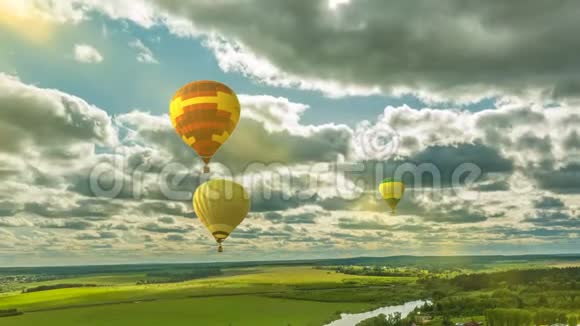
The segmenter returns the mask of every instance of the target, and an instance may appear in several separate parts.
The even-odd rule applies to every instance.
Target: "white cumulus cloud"
[[[87,44],[76,44],[74,47],[74,57],[76,61],[84,63],[91,63],[93,64],[102,62],[104,59],[100,52],[92,46]]]
[[[137,51],[137,56],[136,58],[138,62],[152,64],[157,64],[159,63],[157,59],[155,57],[153,53],[141,40],[137,39],[129,43],[129,46]]]

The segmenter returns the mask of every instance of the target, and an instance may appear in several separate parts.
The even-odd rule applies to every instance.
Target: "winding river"
[[[342,313],[341,318],[330,323],[324,326],[353,326],[363,320],[383,314],[388,315],[397,312],[401,313],[402,317],[406,316],[417,307],[421,306],[429,301],[418,300],[414,301],[407,302],[401,305],[389,306],[382,307],[371,311],[360,313],[354,314]]]

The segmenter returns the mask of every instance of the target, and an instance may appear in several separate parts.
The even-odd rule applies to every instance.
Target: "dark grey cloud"
[[[283,215],[277,212],[267,212],[262,215],[264,219],[270,221],[275,224],[281,223],[283,221],[284,217]]]
[[[534,135],[530,132],[519,137],[516,141],[515,147],[520,151],[525,150],[532,150],[542,154],[547,155],[552,151],[552,141],[550,136],[539,137]]]
[[[512,172],[513,168],[512,161],[502,156],[498,150],[480,143],[469,144],[465,143],[454,146],[431,146],[413,156],[411,160],[420,163],[433,163],[439,169],[444,180],[450,180],[455,169],[463,163],[471,163],[480,168],[482,173],[507,173]]]
[[[175,219],[171,217],[162,217],[158,218],[158,221],[165,224],[173,224],[175,223]]]
[[[169,234],[167,235],[166,235],[165,239],[169,241],[179,242],[186,241],[186,239],[183,235],[179,234]]]
[[[442,210],[432,215],[427,215],[423,216],[424,220],[439,223],[450,223],[455,224],[472,223],[476,223],[486,221],[487,217],[485,213],[471,209],[468,207],[463,207],[459,208],[454,208],[446,210]]]
[[[538,209],[552,209],[556,208],[556,209],[565,207],[564,203],[558,198],[549,196],[543,196],[539,199],[534,201],[534,207]]]
[[[132,179],[127,175],[123,174],[123,171],[117,171],[113,164],[105,171],[91,181],[91,173],[94,167],[111,160],[108,156],[104,156],[99,157],[100,162],[94,162],[96,163],[66,176],[67,184],[67,190],[74,192],[87,197],[94,197],[122,199],[134,199],[134,191]],[[117,189],[118,185],[121,185],[118,191],[111,191]],[[90,185],[93,181],[93,186]]]
[[[294,230],[288,230],[288,228],[283,226],[282,230],[277,229],[273,228],[270,228],[264,231],[259,234],[260,237],[283,238],[291,238],[292,236],[292,231]]]
[[[406,195],[404,200],[401,201],[397,207],[397,212],[402,212],[406,215],[415,215],[421,218],[423,221],[446,224],[452,224],[475,223],[485,221],[490,216],[480,207],[476,206],[477,203],[470,200],[456,199],[448,197],[453,200],[446,202],[442,200],[445,195],[439,194],[437,191],[431,194],[426,201],[412,194]],[[390,209],[386,203],[382,200],[373,195],[364,195],[352,200],[335,197],[322,200],[316,203],[326,210],[349,211],[359,211],[376,212],[384,214],[388,214]],[[355,229],[374,228],[383,229],[389,227],[379,222],[373,221],[358,221],[352,225],[347,221],[343,221],[344,223],[339,223],[339,227]]]
[[[163,224],[159,224],[151,222],[152,223],[147,223],[138,227],[142,230],[143,230],[155,233],[187,233],[192,231],[193,230],[193,226],[186,227],[186,226],[171,225]]]
[[[259,56],[265,58],[284,71],[302,78],[333,80],[370,87],[377,85],[388,91],[400,86],[458,96],[469,92],[481,94],[498,89],[516,93],[532,88],[546,88],[556,97],[577,96],[580,91],[579,64],[575,54],[580,48],[580,40],[574,36],[580,25],[577,16],[580,5],[574,0],[559,1],[556,5],[539,0],[525,2],[444,0],[436,3],[428,0],[401,2],[377,0],[358,0],[342,6],[335,12],[329,10],[328,1],[243,0],[214,2],[204,1],[185,2],[176,0],[156,0],[157,4],[176,15],[188,17],[198,29],[216,31],[230,38],[239,40]]]
[[[94,243],[90,245],[90,247],[97,250],[102,249],[112,249],[114,246],[112,244],[108,243]]]
[[[490,227],[471,227],[463,229],[463,232],[471,234],[490,234],[499,239],[513,239],[536,238],[554,238],[567,237],[574,230],[558,229],[548,228],[540,226],[528,229],[518,228],[510,226],[494,226]]]
[[[508,182],[503,180],[499,180],[501,181],[494,181],[485,183],[481,183],[475,186],[473,189],[478,191],[487,192],[502,191],[506,191],[510,190],[510,186]]]
[[[238,228],[230,235],[234,238],[252,239],[256,239],[264,237],[275,238],[290,238],[294,229],[290,230],[284,230],[284,227],[280,228],[271,227],[269,228],[264,228],[257,226],[252,226],[243,228],[245,227]]]
[[[124,207],[123,203],[114,200],[99,198],[90,198],[77,200],[74,207],[59,207],[57,202],[33,202],[25,203],[22,211],[25,212],[35,214],[43,217],[56,218],[79,217],[95,220],[104,220],[115,214],[120,213]]]
[[[476,128],[483,132],[483,143],[492,145],[496,148],[510,148],[515,147],[512,137],[512,133],[515,128],[522,127],[532,128],[541,126],[545,124],[547,120],[545,114],[535,111],[528,107],[520,107],[510,110],[489,110],[479,114],[474,122]],[[522,141],[522,146],[525,145],[526,141]]]
[[[507,176],[513,172],[514,164],[510,159],[506,158],[495,148],[479,143],[463,143],[455,145],[440,145],[430,146],[412,156],[380,161],[366,161],[363,168],[354,172],[346,172],[347,176],[354,180],[360,180],[370,189],[375,189],[385,177],[400,175],[400,179],[405,183],[407,188],[431,188],[439,183],[442,187],[452,186],[454,173],[458,178],[459,186],[470,186],[477,187],[479,183],[485,180],[488,174],[500,174]],[[463,172],[466,166],[476,179],[467,181],[468,172]],[[350,170],[355,170],[354,165]]]
[[[342,229],[353,230],[387,230],[392,229],[392,226],[382,223],[376,220],[360,220],[349,218],[340,218],[338,222],[338,227]]]
[[[95,224],[82,220],[66,220],[61,222],[53,221],[42,223],[37,226],[42,228],[63,229],[82,230],[93,229]]]
[[[276,190],[272,190],[269,196],[265,196],[261,191],[257,191],[251,195],[251,210],[254,212],[283,211],[291,208],[295,208],[301,206],[311,201],[309,200],[302,200],[295,194],[288,194],[284,192]]]
[[[0,73],[0,138],[0,152],[17,153],[26,154],[36,150],[40,151],[45,159],[71,159],[80,158],[81,152],[72,151],[71,145],[86,144],[95,144],[106,145],[116,143],[116,132],[107,113],[87,103],[81,99],[55,90],[43,89],[21,83],[16,78]]]
[[[543,171],[535,172],[533,175],[541,189],[549,190],[556,193],[569,194],[575,194],[580,193],[580,163],[573,163],[557,169],[544,169]]]
[[[13,203],[6,201],[0,201],[0,217],[11,216],[12,216],[16,213],[17,209],[16,205],[13,204]]]
[[[314,224],[316,223],[316,219],[318,216],[318,214],[311,212],[303,212],[305,213],[293,214],[292,214],[285,216],[284,221],[285,223],[290,224]]]
[[[574,231],[572,230],[580,231],[580,216],[577,215],[575,216],[568,212],[561,211],[538,210],[535,214],[527,216],[523,221],[526,222],[531,223],[537,226],[546,227],[558,227],[565,228],[569,231]]]
[[[354,234],[351,232],[330,232],[329,235],[331,239],[339,239],[357,243],[366,243],[372,241],[383,241],[393,235],[392,233],[386,232],[368,232],[362,235],[358,234]]]
[[[506,217],[507,213],[504,211],[499,211],[501,212],[492,213],[487,215],[488,218],[501,218]]]
[[[580,151],[580,136],[578,131],[574,130],[568,134],[564,140],[563,145],[564,148],[569,151]],[[580,121],[579,124],[580,126]]]
[[[99,226],[99,230],[116,230],[125,231],[129,230],[129,226],[127,224],[121,223],[108,223],[104,224],[100,224]]]
[[[317,213],[311,212],[295,213],[284,215],[277,212],[267,212],[262,215],[265,219],[275,224],[283,223],[290,224],[315,224],[317,217],[324,213],[318,212]]]

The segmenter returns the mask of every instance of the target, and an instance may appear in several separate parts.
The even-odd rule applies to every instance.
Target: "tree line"
[[[223,275],[222,269],[215,267],[209,267],[207,268],[197,269],[185,272],[179,272],[179,273],[164,271],[166,272],[151,272],[146,274],[147,279],[137,281],[137,285],[144,284],[174,283],[181,282],[201,278]]]
[[[578,316],[574,315],[568,315],[561,311],[549,309],[541,309],[534,312],[532,311],[520,309],[506,309],[498,308],[496,309],[491,309],[486,311],[485,316],[489,326],[525,326],[538,325],[565,324],[572,326],[577,326],[578,322]]]
[[[95,284],[55,284],[53,285],[45,285],[29,288],[22,290],[22,293],[27,293],[45,291],[57,289],[70,288],[92,287],[97,287],[97,285]]]

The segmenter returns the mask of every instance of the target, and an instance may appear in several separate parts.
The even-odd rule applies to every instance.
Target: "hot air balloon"
[[[218,243],[218,253],[223,251],[222,243],[243,220],[246,216],[250,208],[250,202],[248,194],[241,185],[232,181],[220,179],[214,179],[204,183],[197,188],[193,197],[193,204],[195,212],[200,220],[211,233]]]
[[[204,172],[209,173],[208,164],[213,156],[223,143],[228,139],[238,123],[240,115],[240,105],[237,97],[231,89],[222,83],[211,81],[194,81],[180,88],[175,94],[170,104],[170,116],[173,126],[184,142],[195,150],[205,163]]]
[[[396,207],[403,196],[405,188],[404,184],[391,178],[388,178],[383,180],[379,187],[379,191],[383,198],[387,203],[391,209],[394,215],[396,211]]]

